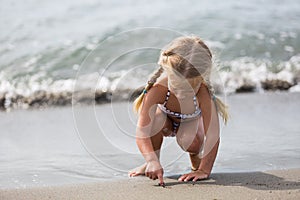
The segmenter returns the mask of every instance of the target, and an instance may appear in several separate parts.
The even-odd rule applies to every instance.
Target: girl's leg
[[[181,123],[181,126],[178,131],[177,136],[177,142],[181,148],[185,151],[189,152],[190,159],[191,163],[191,168],[194,170],[198,169],[199,166],[201,162],[201,156],[199,155],[201,152],[204,139],[204,133],[203,118],[201,117],[197,120],[193,120],[195,121]]]
[[[199,155],[200,154],[197,154],[189,153],[189,155],[191,163],[191,169],[192,171],[196,171],[199,167],[201,163],[201,159]]]
[[[158,159],[160,156],[160,151],[163,140],[163,136],[166,135],[167,130],[171,130],[171,122],[162,111],[158,108],[157,109],[155,115],[152,131],[157,133],[150,137],[154,151],[156,152]],[[145,162],[144,164],[133,169],[127,174],[131,177],[132,177],[145,174],[146,166],[147,166]]]
[[[191,164],[191,169],[194,171],[198,169],[200,165],[201,161],[201,155],[200,155],[203,148],[204,140],[204,132],[203,119],[201,115],[201,118],[199,120],[199,124],[198,128],[197,135],[200,140],[200,142],[199,142],[201,147],[200,148],[199,153],[189,153]],[[189,152],[189,149],[188,150]]]

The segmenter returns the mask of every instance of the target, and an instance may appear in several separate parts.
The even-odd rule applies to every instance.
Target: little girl
[[[164,184],[163,179],[163,169],[159,161],[160,151],[164,136],[176,137],[177,143],[183,150],[188,152],[190,157],[192,172],[182,175],[178,181],[187,181],[191,180],[195,181],[208,178],[210,174],[217,154],[219,143],[219,127],[218,112],[222,117],[226,124],[228,117],[227,106],[222,103],[220,99],[215,96],[209,81],[212,67],[212,55],[210,50],[200,38],[192,36],[178,37],[170,43],[162,51],[158,63],[160,66],[150,79],[147,84],[142,93],[134,102],[135,109],[139,114],[136,135],[136,141],[139,149],[145,159],[146,163],[141,166],[136,168],[129,172],[129,176],[145,175],[151,179],[159,179],[160,184]]]

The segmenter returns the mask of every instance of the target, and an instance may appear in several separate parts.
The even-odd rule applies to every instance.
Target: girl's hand
[[[184,181],[186,182],[192,179],[192,181],[203,180],[208,178],[209,176],[209,174],[199,169],[199,170],[191,172],[192,173],[185,174],[181,176],[181,177],[177,180],[181,182]]]
[[[159,162],[157,161],[150,161],[152,162],[148,162],[147,165],[145,173],[146,176],[153,180],[159,179],[160,183],[160,184],[164,184],[163,179],[163,169]]]

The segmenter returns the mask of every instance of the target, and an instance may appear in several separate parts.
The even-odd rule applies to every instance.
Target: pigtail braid
[[[222,117],[225,124],[226,124],[229,118],[228,106],[222,102],[222,100],[215,95],[215,92],[212,86],[209,81],[205,81],[204,83],[207,87],[210,94],[215,103],[217,110],[217,111],[221,116]]]
[[[163,71],[163,68],[161,67],[159,67],[153,74],[145,87],[143,91],[140,95],[134,102],[134,111],[137,112],[138,112],[142,103],[143,99],[145,95],[151,88],[155,83],[157,80],[161,75]]]

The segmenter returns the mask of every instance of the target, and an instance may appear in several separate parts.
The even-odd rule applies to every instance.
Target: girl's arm
[[[198,170],[199,170],[205,173],[209,176],[211,172],[215,159],[217,155],[219,144],[219,121],[217,112],[215,104],[211,97],[209,92],[208,91],[207,87],[202,84],[202,85],[199,91],[199,96],[201,97],[200,106],[202,113],[203,118],[204,128],[206,139],[204,149],[203,157],[199,166]]]
[[[151,134],[157,134],[152,132],[153,123],[157,105],[157,97],[156,92],[157,88],[156,87],[152,87],[147,93],[144,98],[140,109],[136,132],[136,142],[139,149],[145,159],[147,163],[153,161],[157,161],[159,160],[156,154],[151,141]]]
[[[204,131],[206,138],[204,145],[204,149],[199,167],[196,171],[183,175],[177,180],[182,181],[186,181],[191,180],[195,181],[208,178],[211,172],[217,154],[219,143],[219,123],[218,116],[215,105],[206,87],[202,84],[199,91],[198,95],[197,95],[200,100],[200,106],[202,113],[204,127]]]
[[[159,161],[158,153],[155,152],[155,150],[159,151],[159,149],[154,149],[153,145],[151,141],[151,137],[158,133],[154,132],[157,127],[153,128],[154,121],[157,105],[160,99],[160,89],[154,86],[148,92],[144,97],[142,106],[140,111],[136,134],[136,142],[140,151],[145,159],[147,164],[146,166],[145,175],[150,178],[154,180],[158,178],[161,185],[164,185],[163,176],[163,170],[161,165]]]

